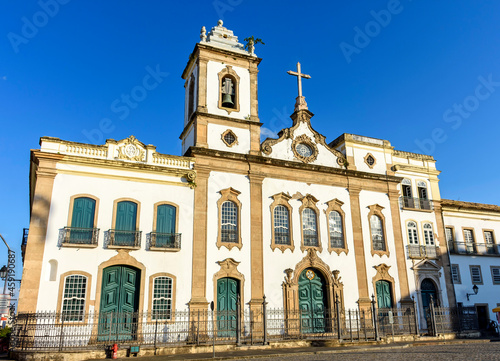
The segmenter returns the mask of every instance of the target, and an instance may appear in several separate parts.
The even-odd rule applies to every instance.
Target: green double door
[[[99,340],[130,340],[134,338],[136,333],[140,278],[140,271],[135,268],[121,265],[119,266],[112,266],[104,269],[103,273],[101,293],[99,323]]]
[[[217,323],[218,335],[224,337],[233,337],[236,335],[237,321],[237,304],[239,289],[239,284],[238,280],[231,278],[222,278],[217,281]]]
[[[327,316],[325,310],[327,302],[326,300],[325,281],[321,274],[311,267],[303,271],[299,277],[299,307],[301,314],[301,329],[303,333],[321,333],[326,331]]]
[[[378,308],[392,308],[392,304],[391,285],[388,281],[384,281],[382,280],[376,282],[376,286],[377,302]]]

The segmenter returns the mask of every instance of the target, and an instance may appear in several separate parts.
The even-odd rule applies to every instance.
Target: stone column
[[[409,306],[413,303],[409,293],[409,285],[407,271],[406,258],[404,248],[405,246],[402,233],[399,204],[399,193],[395,184],[388,190],[393,227],[394,242],[396,251],[396,257],[398,272],[399,284],[401,296],[401,305],[405,305]]]
[[[362,227],[361,212],[359,199],[359,195],[361,190],[361,186],[357,184],[353,184],[350,179],[348,188],[350,199],[351,210],[353,230],[354,249],[359,297],[358,304],[361,309],[365,309],[371,307],[371,301],[369,296],[366,266]]]
[[[35,180],[33,197],[31,200],[31,216],[23,270],[22,281],[19,296],[18,313],[29,312],[35,312],[37,309],[37,302],[39,291],[47,229],[52,197],[54,181],[57,173],[56,168],[57,161],[61,160],[63,156],[56,154],[49,154],[38,151],[32,152],[32,163],[35,163]]]

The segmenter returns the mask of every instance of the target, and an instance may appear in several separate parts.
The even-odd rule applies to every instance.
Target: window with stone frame
[[[239,88],[240,78],[234,70],[231,65],[225,65],[227,66],[218,73],[219,83],[219,96],[218,107],[221,109],[226,110],[229,115],[232,111],[237,112],[240,110],[239,97]]]
[[[293,253],[294,247],[292,233],[292,220],[291,216],[292,212],[292,208],[289,203],[291,196],[282,192],[272,196],[273,201],[270,207],[272,229],[271,234],[271,249],[273,250],[277,248],[283,252],[289,247]]]
[[[486,253],[489,254],[497,254],[498,252],[497,247],[495,243],[493,232],[492,230],[483,230],[484,237],[486,249]]]
[[[301,248],[302,252],[308,248],[313,248],[321,252],[322,248],[320,237],[318,218],[319,210],[315,204],[319,201],[313,195],[308,194],[301,199],[302,204],[299,210],[301,225],[302,239]]]
[[[240,227],[241,223],[241,203],[238,198],[240,192],[232,188],[228,188],[220,191],[221,196],[217,203],[219,216],[219,228],[217,243],[218,248],[224,246],[231,250],[233,246],[241,249],[242,245],[241,240],[241,231]]]
[[[344,203],[338,199],[334,199],[327,202],[327,208],[325,212],[327,217],[329,240],[328,249],[331,254],[332,251],[338,254],[344,252],[346,255],[348,252],[346,241],[345,237],[346,237],[344,220],[345,214],[342,209]]]
[[[473,229],[463,229],[463,233],[466,251],[469,255],[470,254],[476,253],[476,248],[474,236]]]
[[[153,283],[152,311],[152,320],[171,320],[172,316],[172,305],[173,283],[172,278],[165,276],[155,277]]]
[[[500,267],[496,266],[490,266],[492,277],[492,281],[494,285],[500,285]]]
[[[452,264],[451,266],[452,282],[455,284],[461,284],[461,280],[459,266],[458,264]]]
[[[372,244],[372,255],[376,254],[380,256],[385,255],[389,256],[389,251],[387,245],[386,235],[385,228],[385,218],[382,211],[385,208],[377,204],[375,204],[368,207],[370,210],[368,217],[371,238]]]
[[[483,284],[482,274],[481,271],[481,267],[478,265],[471,265],[469,266],[470,268],[471,280],[473,284]]]
[[[85,307],[87,288],[87,277],[82,275],[70,275],[65,278],[61,313],[64,321],[76,322],[80,322],[84,321]]]
[[[434,246],[435,244],[434,239],[434,235],[433,228],[431,223],[424,223],[423,227],[424,241],[426,246]]]
[[[418,245],[419,243],[417,227],[417,223],[414,221],[409,221],[407,224],[408,237],[408,241],[410,245]]]

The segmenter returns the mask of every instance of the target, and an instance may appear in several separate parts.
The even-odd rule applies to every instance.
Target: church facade
[[[181,135],[183,157],[158,153],[155,146],[144,144],[132,136],[119,141],[108,139],[104,145],[81,144],[48,137],[41,138],[40,149],[31,152],[30,192],[31,212],[30,230],[24,257],[24,267],[18,312],[52,311],[63,312],[170,312],[176,309],[207,310],[212,300],[217,310],[233,310],[237,299],[250,310],[260,308],[265,297],[270,307],[287,310],[334,309],[337,298],[343,308],[369,308],[373,296],[379,308],[403,307],[417,303],[421,327],[425,327],[425,311],[432,299],[440,305],[455,307],[464,290],[456,291],[453,277],[448,226],[477,222],[441,199],[434,157],[396,150],[389,141],[344,133],[330,143],[314,126],[313,116],[302,94],[301,80],[308,77],[299,69],[290,73],[298,78],[299,91],[290,127],[280,131],[277,139],[260,140],[257,81],[259,60],[251,45],[248,51],[221,22],[207,34],[204,28],[182,75],[185,80],[185,108],[184,129]],[[493,241],[490,263],[499,265],[495,234],[500,233],[499,220],[496,214],[484,228]]]

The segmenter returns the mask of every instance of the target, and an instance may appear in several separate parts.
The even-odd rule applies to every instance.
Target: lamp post
[[[472,289],[473,289],[473,293],[466,293],[467,301],[469,301],[469,296],[473,295],[477,295],[478,293],[478,286],[476,285],[474,285]]]
[[[4,285],[3,294],[6,294],[7,278],[8,270],[7,266],[4,265],[0,270],[0,278],[3,278],[4,280]]]

